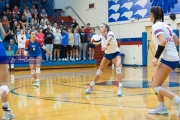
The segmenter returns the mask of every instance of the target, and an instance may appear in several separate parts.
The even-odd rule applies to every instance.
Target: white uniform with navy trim
[[[107,54],[110,54],[118,52],[120,52],[119,48],[118,47],[115,35],[114,36],[113,32],[109,31],[107,35],[107,38],[110,36],[114,38],[110,41],[110,45],[106,47],[108,48],[105,50],[106,55]],[[100,37],[102,40],[101,46],[104,47],[106,45],[107,41],[107,39],[102,35],[100,35]]]
[[[156,49],[157,50],[159,43],[159,41],[157,37],[160,34],[164,34],[166,39],[166,43],[165,48],[163,52],[160,57],[165,60],[170,61],[179,61],[178,51],[177,51],[175,43],[173,37],[173,32],[171,28],[171,27],[166,24],[162,22],[156,22],[152,27],[152,38],[155,45]]]

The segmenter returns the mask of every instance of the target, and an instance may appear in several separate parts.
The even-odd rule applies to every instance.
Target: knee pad
[[[36,68],[36,73],[40,73],[40,68]]]
[[[154,91],[156,95],[158,95],[161,88],[161,86],[156,86],[158,87],[154,87]]]
[[[96,74],[100,76],[101,76],[103,72],[99,69],[98,69]]]
[[[35,70],[31,70],[31,74],[33,75],[37,73],[36,72]]]
[[[121,74],[122,73],[121,69],[123,69],[121,67],[117,67],[116,70],[116,74]]]
[[[9,87],[6,85],[2,85],[0,88],[0,89],[5,91],[6,93],[7,96],[9,92]]]

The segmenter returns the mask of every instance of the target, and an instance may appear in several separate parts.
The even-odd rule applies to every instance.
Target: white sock
[[[6,107],[10,107],[9,106],[8,102],[4,102],[3,101],[2,106]]]
[[[174,102],[178,104],[180,101],[180,96],[179,98],[176,94],[175,97],[173,99]]]
[[[160,107],[164,107],[164,105],[165,107],[164,102],[158,102],[158,106]]]
[[[39,82],[39,79],[37,79],[35,80]]]
[[[122,87],[122,83],[119,83],[119,87]]]
[[[92,86],[96,85],[95,84],[95,82],[93,81],[89,84]]]

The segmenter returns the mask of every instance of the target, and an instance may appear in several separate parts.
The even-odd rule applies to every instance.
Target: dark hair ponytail
[[[102,23],[105,27],[106,29],[107,27],[107,32],[110,31],[111,31],[109,26],[107,24],[103,23]]]
[[[160,21],[164,22],[164,13],[163,9],[159,6],[155,6],[151,8],[151,12],[154,16],[154,22],[153,23],[155,24],[157,20],[162,20]]]

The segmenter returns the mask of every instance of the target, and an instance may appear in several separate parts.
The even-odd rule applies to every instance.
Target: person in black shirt
[[[78,25],[78,24],[74,18],[71,25],[71,29],[72,27],[73,29],[77,27]]]
[[[47,32],[45,34],[45,44],[46,48],[50,51],[51,55],[49,56],[46,52],[46,61],[48,61],[50,56],[50,61],[52,61],[52,57],[53,45],[54,35],[51,33],[49,28],[47,28]]]
[[[18,18],[17,18],[15,13],[13,13],[13,15],[11,19],[10,20],[10,28],[12,31],[14,24],[15,21],[19,21]]]
[[[3,10],[4,16],[7,12],[7,10],[11,11],[9,4],[6,4],[6,6]]]
[[[86,52],[87,40],[86,33],[84,31],[85,27],[83,25],[81,28],[81,32],[78,34],[80,34],[80,38],[81,42],[79,50],[79,60],[81,60],[82,56],[81,55],[83,51],[83,59],[86,60]]]

